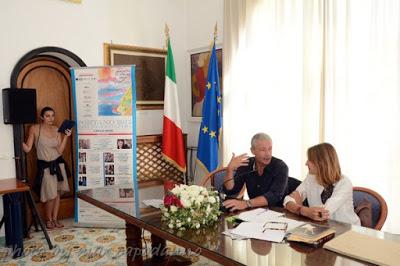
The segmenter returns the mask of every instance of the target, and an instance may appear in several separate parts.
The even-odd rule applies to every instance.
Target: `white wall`
[[[80,4],[73,4],[66,1],[44,0],[15,0],[3,2],[0,11],[0,67],[0,88],[8,88],[12,70],[19,59],[28,52],[36,48],[44,46],[58,46],[69,50],[78,55],[89,66],[103,65],[103,42],[111,42],[119,44],[127,44],[146,47],[165,48],[164,29],[165,23],[168,23],[175,60],[183,127],[184,132],[188,134],[188,145],[196,147],[199,122],[191,121],[190,108],[191,104],[190,83],[190,64],[188,51],[195,48],[208,46],[212,40],[215,22],[218,22],[219,40],[222,40],[222,21],[223,1],[208,0],[204,1],[188,0],[170,0],[166,1],[148,0],[85,0]],[[12,126],[0,122],[0,135],[4,141],[0,141],[0,168],[2,172],[0,178],[15,177],[15,169],[13,159],[13,147]],[[162,111],[139,111],[138,116],[138,134],[160,133],[162,126]],[[0,103],[0,119],[2,122],[2,103]]]

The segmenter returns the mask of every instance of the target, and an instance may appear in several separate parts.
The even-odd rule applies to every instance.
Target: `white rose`
[[[200,191],[198,188],[198,186],[192,185],[193,186],[189,186],[187,190],[189,196],[190,195],[192,197],[197,197],[199,195],[199,191]]]
[[[169,217],[169,213],[167,212],[165,212],[164,215],[165,217]]]
[[[196,227],[196,229],[200,228],[200,224],[198,222],[195,227]]]
[[[176,212],[177,211],[177,207],[173,205],[170,206],[170,211],[172,212]]]
[[[201,190],[201,195],[208,196],[209,194],[207,190],[203,190],[202,192]]]
[[[177,223],[177,227],[179,228],[183,225],[181,223]]]
[[[191,223],[189,222],[191,222],[191,218],[189,217],[187,218],[187,222]]]
[[[189,199],[190,197],[189,193],[186,191],[182,191],[180,195],[181,200],[182,198]]]
[[[180,193],[180,189],[179,186],[175,186],[172,190],[171,188],[171,193],[175,194],[173,195],[178,195]]]
[[[201,205],[203,203],[204,197],[205,196],[199,195],[196,199],[196,203],[199,205]]]
[[[182,198],[180,199],[182,204],[184,208],[188,208],[191,207],[192,204],[191,201],[185,198]]]
[[[170,222],[168,226],[170,226],[168,227],[172,229],[173,228],[173,224],[171,223]]]
[[[216,201],[215,197],[209,197],[208,200],[208,202],[212,204],[216,203]]]

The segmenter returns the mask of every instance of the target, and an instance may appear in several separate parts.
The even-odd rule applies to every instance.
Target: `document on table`
[[[265,228],[263,223],[251,222],[242,222],[242,223],[238,225],[235,229],[231,230],[231,233],[235,235],[247,236],[247,237],[255,239],[259,239],[274,242],[281,242],[284,238],[285,234],[285,230],[283,230],[269,229]]]
[[[151,206],[159,209],[163,203],[164,203],[162,199],[149,199],[141,201],[147,206]]]
[[[256,209],[240,213],[237,217],[241,220],[248,222],[261,222],[261,223],[274,218],[279,217],[285,215],[282,213],[273,211],[268,209],[262,208],[258,208]]]

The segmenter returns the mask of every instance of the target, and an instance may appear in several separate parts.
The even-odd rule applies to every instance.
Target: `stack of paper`
[[[305,223],[283,217],[283,213],[276,212],[268,209],[259,208],[249,211],[240,213],[237,218],[244,221],[235,228],[224,234],[230,236],[234,239],[243,238],[251,238],[265,240],[275,242],[281,242],[284,238],[287,231],[297,227]]]
[[[242,223],[238,225],[235,229],[231,230],[231,233],[236,235],[245,236],[249,238],[265,240],[275,242],[281,242],[284,238],[285,234],[285,230],[273,230],[265,229],[264,225],[263,223],[249,222],[242,222]]]
[[[238,216],[238,219],[249,222],[264,222],[267,220],[282,216],[285,214],[277,212],[267,209],[262,208],[258,208],[253,210],[240,213]]]

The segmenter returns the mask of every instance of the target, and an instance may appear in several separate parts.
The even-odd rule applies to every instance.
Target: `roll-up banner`
[[[135,66],[112,66],[71,68],[74,103],[74,109],[76,121],[76,173],[75,188],[77,192],[82,190],[96,188],[97,197],[104,198],[103,202],[112,206],[114,205],[130,214],[135,215],[138,208],[138,192],[136,162],[136,97]],[[76,197],[75,202],[75,224],[80,226],[99,227],[125,227],[125,221]]]

